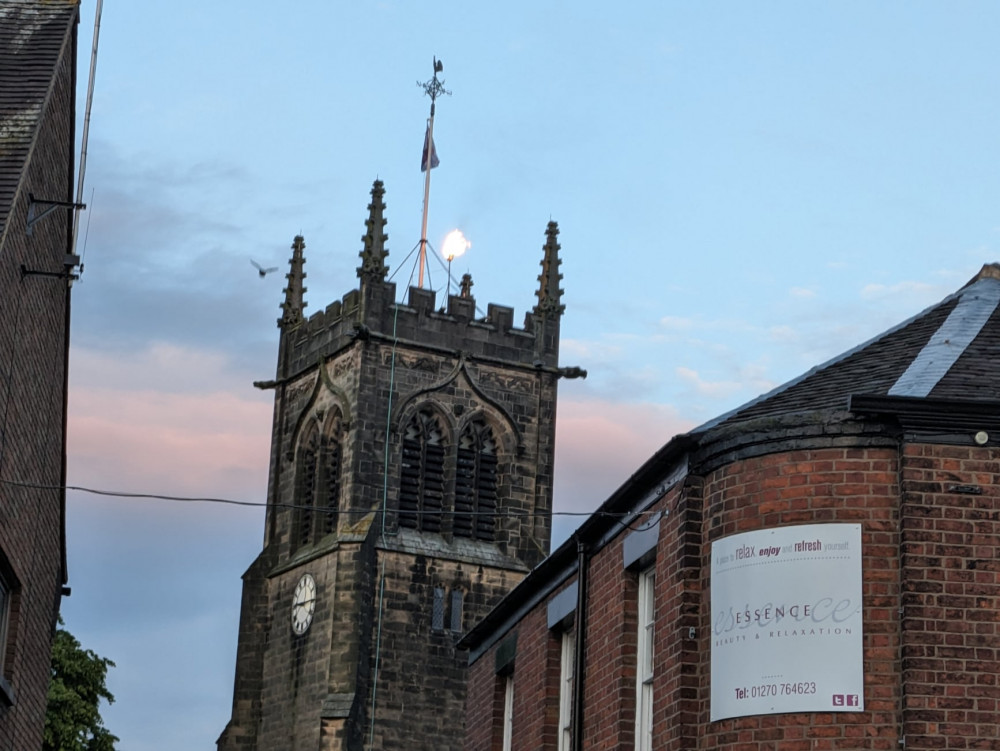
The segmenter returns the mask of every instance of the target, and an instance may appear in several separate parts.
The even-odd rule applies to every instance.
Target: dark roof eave
[[[993,400],[940,399],[921,397],[854,394],[849,397],[849,410],[854,413],[890,416],[896,418],[901,426],[919,429],[985,429],[1000,430],[1000,401]]]

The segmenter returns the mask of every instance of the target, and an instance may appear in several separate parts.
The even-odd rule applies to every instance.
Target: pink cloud
[[[266,490],[270,438],[271,406],[269,399],[240,398],[229,393],[173,394],[154,391],[116,391],[98,388],[82,388],[71,391],[68,445],[70,485],[158,494],[234,497],[239,500],[263,500]]]
[[[691,429],[696,424],[681,417],[673,407],[650,403],[631,404],[602,401],[577,401],[562,399],[559,404],[556,445],[555,507],[557,511],[591,511],[601,503],[674,435]]]

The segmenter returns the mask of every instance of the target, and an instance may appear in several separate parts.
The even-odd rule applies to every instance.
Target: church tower
[[[275,392],[264,548],[244,576],[232,718],[218,740],[219,751],[261,751],[351,749],[461,749],[467,654],[455,648],[460,635],[472,627],[550,551],[557,380],[584,372],[558,366],[559,330],[563,309],[557,224],[546,228],[536,305],[517,329],[511,308],[489,303],[483,316],[471,294],[471,277],[439,307],[432,290],[410,287],[406,303],[396,303],[394,284],[387,280],[384,185],[374,182],[358,272],[359,286],[322,311],[305,318],[305,242],[295,237],[282,307],[276,380],[255,385]]]

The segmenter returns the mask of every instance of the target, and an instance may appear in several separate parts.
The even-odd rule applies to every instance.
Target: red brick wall
[[[1000,464],[996,449],[908,445],[903,454],[902,566],[903,572],[903,675],[905,683],[903,722],[907,749],[1000,749],[1000,521]]]
[[[879,750],[899,749],[899,584],[897,517],[897,454],[895,450],[846,448],[786,452],[733,463],[705,477],[705,534],[701,575],[702,601],[699,651],[702,656],[698,702],[699,731],[697,748],[764,751]],[[709,553],[711,541],[732,534],[777,526],[827,522],[860,522],[862,526],[862,565],[865,695],[865,711],[857,713],[810,713],[752,716],[709,723],[710,583]]]
[[[19,585],[10,614],[8,648],[2,669],[16,696],[12,706],[0,698],[0,749],[40,749],[50,665],[50,648],[62,582],[62,493],[58,488],[63,481],[66,320],[68,295],[65,279],[21,275],[22,264],[30,270],[62,272],[71,228],[71,213],[59,210],[36,224],[31,238],[25,233],[29,191],[41,198],[72,201],[73,95],[72,58],[76,48],[69,44],[55,82],[55,89],[44,116],[24,180],[24,188],[11,210],[0,250],[0,480],[0,546]]]
[[[657,750],[725,749],[732,751],[888,751],[901,748],[922,751],[946,749],[1000,749],[1000,463],[996,449],[906,443],[901,454],[894,448],[845,448],[792,451],[734,462],[700,478],[694,477],[655,506],[670,512],[661,520],[656,559],[656,597],[654,746]],[[824,522],[862,524],[862,557],[864,712],[759,715],[710,722],[710,548],[712,541],[731,534],[779,526]],[[626,532],[601,549],[590,562],[586,643],[584,741],[585,749],[631,749],[634,743],[636,574],[623,568],[622,545]],[[471,668],[468,709],[469,751],[490,750],[486,728],[494,685],[494,646]],[[543,602],[518,624],[517,670],[526,673],[548,636]],[[518,707],[531,708],[531,718],[548,717],[537,705],[557,700],[536,681],[518,684]],[[530,727],[516,714],[515,749],[548,748],[534,718]]]
[[[496,671],[496,652],[500,645],[516,634],[517,644],[513,667],[514,687],[514,749],[556,749],[558,733],[561,632],[547,628],[547,601],[531,611],[515,629],[472,665],[469,671],[466,699],[466,736],[464,748],[468,751],[497,751],[501,748],[504,696],[503,681]],[[562,588],[572,583],[572,578]]]
[[[630,743],[633,736],[636,667],[634,658],[637,640],[637,618],[635,613],[637,597],[637,577],[622,566],[622,537],[620,536],[590,561],[587,584],[588,594],[585,634],[584,703],[587,708],[583,720],[583,733],[594,748],[613,748],[620,741]]]

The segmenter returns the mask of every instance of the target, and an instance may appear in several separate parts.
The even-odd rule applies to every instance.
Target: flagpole
[[[418,287],[423,289],[424,279],[424,272],[426,261],[427,231],[427,226],[429,203],[429,196],[431,177],[431,170],[433,135],[433,124],[435,111],[434,98],[432,93],[432,100],[426,135],[427,162],[425,172],[422,224],[420,244],[419,264]]]
[[[426,162],[421,165],[425,172],[425,176],[422,223],[420,245],[418,287],[423,288],[424,271],[426,263],[427,235],[427,226],[431,172],[434,165],[434,158],[435,154],[433,136],[436,97],[441,93],[450,94],[443,86],[443,82],[438,80],[437,74],[443,71],[443,64],[434,57],[433,62],[433,79],[425,83],[418,83],[431,98],[430,116],[427,123],[424,146]]]

